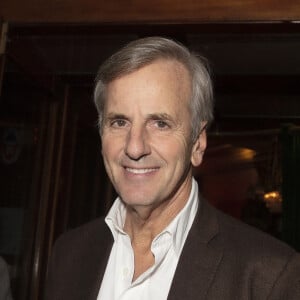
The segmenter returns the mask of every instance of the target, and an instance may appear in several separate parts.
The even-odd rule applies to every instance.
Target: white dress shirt
[[[126,215],[126,208],[119,198],[116,199],[105,220],[111,231],[114,239],[114,243],[110,255],[97,300],[166,300],[168,296],[169,291],[182,249],[196,214],[198,207],[198,185],[193,178],[191,193],[185,206],[164,230],[153,239],[151,246],[151,250],[155,259],[154,265],[147,270],[132,283],[134,271],[134,253],[131,244],[130,237],[123,231]]]

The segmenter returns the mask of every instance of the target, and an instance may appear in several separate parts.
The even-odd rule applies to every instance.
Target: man
[[[199,196],[197,183],[192,176],[192,167],[200,166],[206,146],[206,126],[211,122],[213,107],[211,80],[204,59],[191,54],[185,47],[171,40],[155,37],[134,41],[108,59],[101,67],[97,77],[94,97],[99,116],[99,125],[102,144],[102,154],[107,172],[119,196],[114,203],[105,220],[98,220],[66,234],[56,243],[50,265],[47,289],[47,300],[65,299],[82,300],[92,299],[105,300],[122,299],[127,300],[232,299],[300,299],[300,256],[287,246],[218,212]]]
[[[10,289],[10,280],[7,265],[5,261],[1,256],[0,259],[0,300],[12,300],[12,297]]]

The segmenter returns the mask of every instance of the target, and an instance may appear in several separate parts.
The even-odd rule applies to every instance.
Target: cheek
[[[102,145],[101,152],[104,162],[107,166],[108,163],[109,165],[110,159],[111,161],[114,155],[115,149],[114,144],[109,140],[111,139],[103,138],[102,139]]]
[[[107,146],[104,140],[102,138],[101,143],[101,153],[104,160],[106,159],[106,150]]]
[[[165,138],[164,139],[160,139],[157,144],[157,152],[167,161],[171,164],[178,165],[186,165],[190,164],[191,149],[189,148],[186,140],[182,137],[178,138],[169,139]]]
[[[117,145],[121,144],[117,141],[119,140],[111,134],[103,134],[102,139],[101,137],[102,149],[102,154],[106,156],[110,155],[111,153],[115,152],[115,149],[120,146]]]
[[[114,170],[118,167],[124,153],[124,143],[122,138],[109,135],[110,136],[107,135],[102,137],[102,145],[101,152],[102,156],[107,172],[112,172],[113,168]]]

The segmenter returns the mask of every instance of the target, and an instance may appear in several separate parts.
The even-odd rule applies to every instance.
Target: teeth
[[[127,171],[135,174],[143,174],[151,172],[156,170],[155,168],[141,169],[126,168]]]

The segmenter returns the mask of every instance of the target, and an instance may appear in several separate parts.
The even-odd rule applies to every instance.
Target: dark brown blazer
[[[168,300],[201,300],[205,299],[214,300],[266,300],[300,300],[300,255],[286,245],[259,231],[237,221],[211,207],[205,200],[201,200],[200,207],[185,244],[175,273],[169,294]],[[111,233],[103,220],[99,219],[63,235],[56,243],[50,264],[46,292],[46,300],[96,300],[109,256],[113,241]]]

